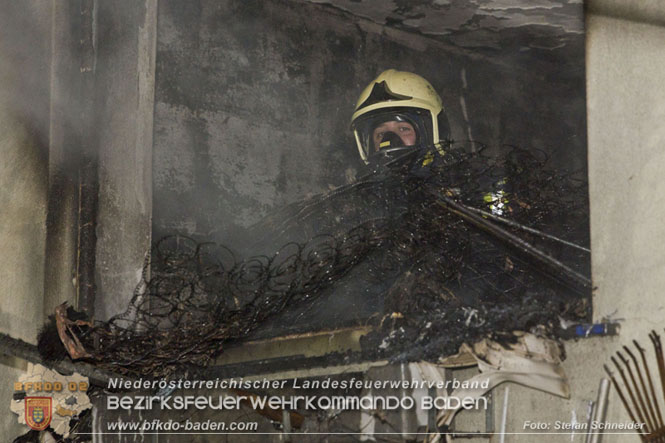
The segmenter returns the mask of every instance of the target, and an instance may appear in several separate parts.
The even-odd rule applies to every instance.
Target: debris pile
[[[207,366],[229,340],[243,339],[263,323],[295,308],[321,303],[340,285],[359,288],[376,287],[372,301],[378,314],[367,320],[375,327],[362,343],[368,356],[381,356],[401,360],[431,360],[456,351],[461,343],[476,340],[495,332],[537,328],[555,336],[561,320],[584,321],[590,310],[587,187],[585,181],[557,172],[535,153],[513,148],[499,156],[478,145],[454,144],[442,156],[434,149],[414,149],[373,169],[353,183],[283,208],[252,228],[253,243],[247,247],[242,256],[223,246],[174,235],[157,241],[143,271],[143,279],[126,311],[104,322],[89,323],[60,316],[56,324],[71,356],[77,356],[120,374],[164,377]]]

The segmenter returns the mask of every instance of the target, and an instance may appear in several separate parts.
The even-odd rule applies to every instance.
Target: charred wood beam
[[[466,206],[448,197],[440,195],[435,195],[437,203],[451,213],[456,215],[472,225],[477,227],[518,250],[525,255],[536,261],[550,271],[549,275],[582,295],[586,295],[588,291],[592,289],[592,283],[590,279],[574,270],[558,260],[535,247],[528,242],[514,235],[491,221],[487,220],[473,212]]]
[[[35,364],[39,364],[66,375],[76,372],[89,378],[91,384],[103,388],[107,387],[111,378],[118,378],[122,377],[126,380],[131,379],[127,377],[100,370],[90,364],[79,362],[75,363],[69,360],[65,360],[54,362],[44,361],[40,355],[36,346],[3,333],[0,333],[0,355],[19,358]]]
[[[477,214],[484,218],[489,219],[540,237],[579,250],[588,253],[592,252],[587,248],[574,243],[532,228],[516,222],[493,214],[489,212],[485,211],[465,205],[464,207],[470,212]]]
[[[81,107],[79,116],[80,122],[80,132],[76,137],[82,153],[82,158],[79,164],[78,227],[76,267],[77,295],[77,309],[85,311],[92,319],[94,315],[95,293],[96,221],[99,183],[98,174],[98,146],[96,142],[95,105],[95,70],[96,60],[94,21],[95,8],[93,0],[79,0],[79,25],[77,30],[79,35],[80,88],[79,89]]]

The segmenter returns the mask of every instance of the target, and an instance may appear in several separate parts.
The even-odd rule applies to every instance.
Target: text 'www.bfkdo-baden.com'
[[[180,421],[172,420],[150,419],[152,420],[132,421],[122,422],[124,421],[108,422],[106,427],[108,432],[127,432],[131,433],[138,432],[183,432],[187,433],[206,432],[255,432],[258,428],[258,422],[226,422],[210,420],[202,421],[194,421],[190,420]]]

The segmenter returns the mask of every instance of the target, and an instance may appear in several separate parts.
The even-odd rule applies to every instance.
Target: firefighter
[[[363,161],[367,164],[396,157],[410,149],[418,147],[443,154],[445,146],[450,137],[449,126],[441,98],[428,81],[416,74],[390,69],[383,72],[364,89],[357,102],[351,125],[359,153]]]
[[[414,149],[418,149],[418,156],[410,173],[412,177],[427,177],[436,161],[452,143],[448,121],[441,98],[430,83],[422,77],[412,73],[390,69],[383,72],[365,88],[358,99],[352,119],[351,125],[359,153],[365,164],[371,167],[380,166]],[[485,191],[479,204],[495,215],[504,215],[508,201],[505,178],[487,177],[488,183],[478,183]]]

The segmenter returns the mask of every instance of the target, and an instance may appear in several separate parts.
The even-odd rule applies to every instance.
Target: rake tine
[[[636,397],[639,402],[647,424],[651,430],[653,433],[657,428],[656,424],[652,421],[645,403],[644,398],[640,390],[633,372],[629,362],[618,350],[617,354],[628,371],[629,377],[632,383],[632,387],[634,391]]]
[[[648,405],[648,410],[649,416],[652,421],[654,425],[654,430],[660,428],[661,425],[657,419],[654,408],[647,390],[642,373],[637,360],[633,353],[632,353],[628,347],[624,345],[623,347],[627,354],[629,355],[635,366],[635,370],[639,379],[642,390],[637,392],[644,402],[645,398],[647,407]]]
[[[627,401],[621,389],[614,376],[611,372],[606,364],[602,364],[620,398],[632,422],[637,423],[634,414]],[[640,427],[639,431],[641,440],[646,443],[645,433]]]
[[[636,340],[633,340],[634,345],[638,350],[641,356],[646,373],[646,377],[648,381],[651,392],[651,396],[656,409],[659,426],[662,429],[665,425],[659,405],[658,399],[656,395],[653,383],[648,364],[647,365],[646,354],[645,349],[642,348]]]
[[[650,426],[644,418],[638,403],[628,382],[623,371],[615,358],[611,357],[612,361],[616,367],[619,373],[637,414],[641,423],[646,424],[647,430],[646,428],[647,433],[651,433],[651,429]],[[623,357],[617,352],[618,355],[623,359]]]
[[[661,385],[663,393],[663,397],[665,398],[665,362],[663,356],[663,352],[660,337],[653,329],[649,335],[652,342],[656,356],[656,361],[657,359],[659,373],[661,381]]]

